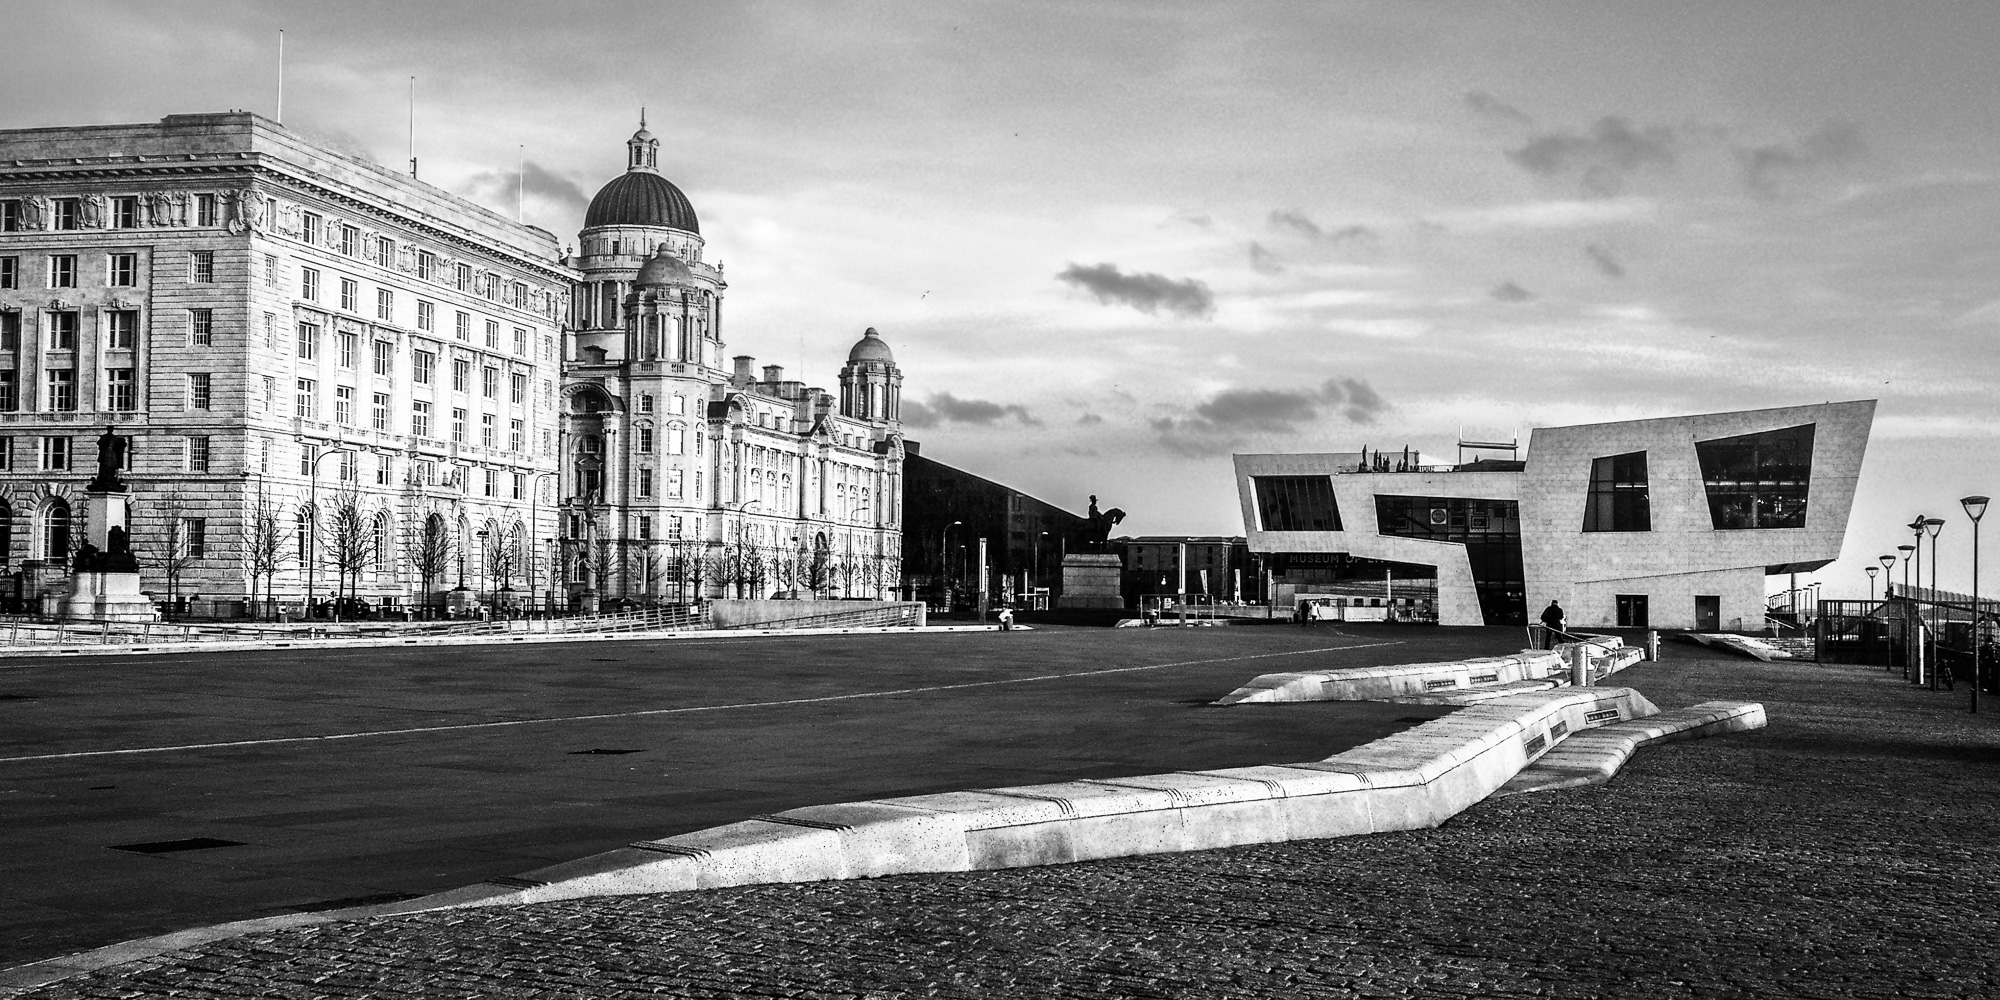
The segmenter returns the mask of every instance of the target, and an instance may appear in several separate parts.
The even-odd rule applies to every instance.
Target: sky
[[[406,161],[409,79],[415,76],[421,177],[510,214],[520,173],[524,218],[572,245],[589,196],[618,173],[641,107],[662,143],[661,170],[689,195],[728,281],[728,346],[814,385],[833,386],[845,351],[867,326],[879,328],[904,372],[907,432],[930,456],[1081,512],[1090,493],[1127,511],[1131,534],[1242,534],[1230,453],[1414,448],[1448,458],[1458,437],[1506,440],[1545,426],[1853,399],[1880,400],[1842,560],[1817,574],[1826,594],[1863,595],[1862,567],[1904,541],[1913,515],[1943,516],[1939,584],[1969,587],[1971,530],[1956,498],[2000,491],[2000,174],[1999,5],[1988,3],[1072,3],[101,2],[7,3],[11,36],[68,43],[14,45],[0,70],[0,127],[132,122],[235,107],[276,115],[277,32],[285,31],[284,124],[389,165]],[[2000,591],[2000,515],[1981,580]]]

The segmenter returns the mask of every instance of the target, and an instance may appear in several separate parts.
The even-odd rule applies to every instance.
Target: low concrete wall
[[[1515,695],[1473,707],[1320,761],[975,790],[807,807],[635,845],[591,857],[399,904],[405,910],[916,873],[997,869],[1125,856],[1434,827],[1487,796],[1572,733],[1658,711],[1642,694],[1624,688],[1588,688]]]
[[[714,627],[728,629],[817,616],[846,614],[900,608],[914,608],[917,627],[927,624],[926,606],[920,602],[875,601],[718,599],[709,602],[709,617]]]
[[[1315,672],[1272,673],[1259,676],[1214,703],[1222,706],[1251,703],[1369,700],[1461,690],[1480,685],[1503,684],[1556,675],[1566,670],[1560,651],[1525,651],[1508,656]]]
[[[1652,744],[1760,729],[1766,725],[1766,713],[1761,703],[1714,701],[1638,719],[1615,723],[1577,734],[1510,779],[1495,795],[1502,796],[1608,782],[1638,749]]]

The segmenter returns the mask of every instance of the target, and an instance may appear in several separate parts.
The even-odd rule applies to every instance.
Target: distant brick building
[[[978,544],[983,537],[988,545],[988,592],[994,600],[1022,601],[1038,589],[1046,589],[1052,598],[1061,594],[1061,556],[1080,547],[1089,531],[1087,519],[1014,489],[921,455],[918,442],[905,442],[905,525],[902,558],[906,591],[926,600],[939,600],[948,590],[956,595],[977,594],[979,577]]]

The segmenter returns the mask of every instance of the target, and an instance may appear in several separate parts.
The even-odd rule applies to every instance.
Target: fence
[[[1975,605],[1962,601],[1939,601],[1900,597],[1875,601],[1821,600],[1821,617],[1814,622],[1815,643],[1820,661],[1881,666],[1889,670],[1900,670],[1909,681],[1934,686],[1941,680],[1948,685],[1970,680],[1976,642],[1986,691],[1995,690],[1995,658],[2000,655],[2000,626],[1996,625],[1996,608],[1989,602],[1982,602],[1975,619]]]

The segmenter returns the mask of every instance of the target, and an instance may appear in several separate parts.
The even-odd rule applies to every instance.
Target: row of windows
[[[360,284],[355,278],[339,277],[337,309],[349,313],[362,314],[363,308]],[[383,322],[396,322],[396,293],[394,289],[378,287],[375,291],[373,306],[375,318]],[[304,267],[301,271],[300,299],[316,303],[321,301],[322,273],[318,268]],[[437,333],[437,303],[418,298],[415,308],[415,329],[425,333]],[[531,357],[533,334],[530,328],[515,325],[511,331],[511,349],[516,356]],[[474,315],[460,309],[454,313],[453,334],[461,342],[472,343]],[[502,324],[497,320],[483,319],[483,336],[485,348],[497,351],[502,350]],[[543,341],[545,360],[553,360],[553,338],[544,336]]]
[[[0,232],[14,232],[44,228],[60,231],[72,231],[100,226],[113,229],[135,229],[141,226],[141,200],[139,195],[114,195],[104,200],[73,197],[49,199],[45,209],[41,201],[17,199],[0,200]],[[198,227],[215,227],[220,224],[219,197],[212,193],[201,193],[192,196],[193,224]],[[155,201],[152,208],[153,212],[172,211]]]
[[[41,348],[48,351],[73,351],[77,349],[81,314],[73,309],[43,312]],[[103,350],[136,350],[139,317],[137,310],[105,310],[102,314]],[[208,307],[184,310],[184,335],[187,346],[212,346],[214,342],[214,310]],[[19,312],[0,313],[0,351],[18,351],[21,345],[22,321]]]
[[[502,283],[496,274],[476,276],[472,265],[460,263],[447,275],[434,253],[416,249],[413,263],[418,278],[427,281],[447,281],[460,292],[479,295],[515,308],[530,309],[530,287],[524,282],[517,281]],[[395,269],[399,245],[392,237],[378,235],[367,239],[358,227],[342,223],[337,230],[337,249],[345,256],[366,260],[386,269]],[[316,246],[326,245],[327,224],[320,214],[308,211],[301,214],[301,237],[304,242]],[[268,211],[275,217],[278,203],[272,199],[267,202]]]
[[[50,254],[45,257],[43,276],[47,288],[78,288],[80,279],[80,254]],[[108,253],[101,259],[103,283],[111,287],[136,287],[138,283],[138,255],[134,253]],[[21,287],[23,272],[20,257],[16,255],[0,256],[0,289],[17,289]],[[200,251],[193,255],[192,280],[211,284],[214,280],[213,251]]]
[[[73,458],[78,452],[69,436],[43,436],[37,437],[0,437],[0,471],[28,471],[30,467],[42,471],[71,471]],[[212,438],[206,434],[175,438],[182,470],[189,472],[211,472]],[[121,471],[131,471],[135,455],[134,439],[125,436]],[[24,454],[23,448],[35,450]]]
[[[480,393],[488,399],[499,399],[504,374],[510,402],[515,405],[527,405],[530,375],[523,372],[505,372],[496,365],[480,366]],[[360,366],[363,337],[355,332],[339,331],[333,335],[335,358],[338,368],[354,370]],[[304,360],[318,360],[324,330],[318,323],[299,323],[294,347],[298,358]],[[386,340],[371,340],[369,344],[369,365],[374,375],[394,378],[395,344]],[[416,347],[412,352],[412,378],[419,385],[435,385],[438,360],[438,351]],[[453,358],[451,362],[452,391],[470,394],[474,362],[469,358]],[[552,394],[552,383],[545,381],[545,391]]]

